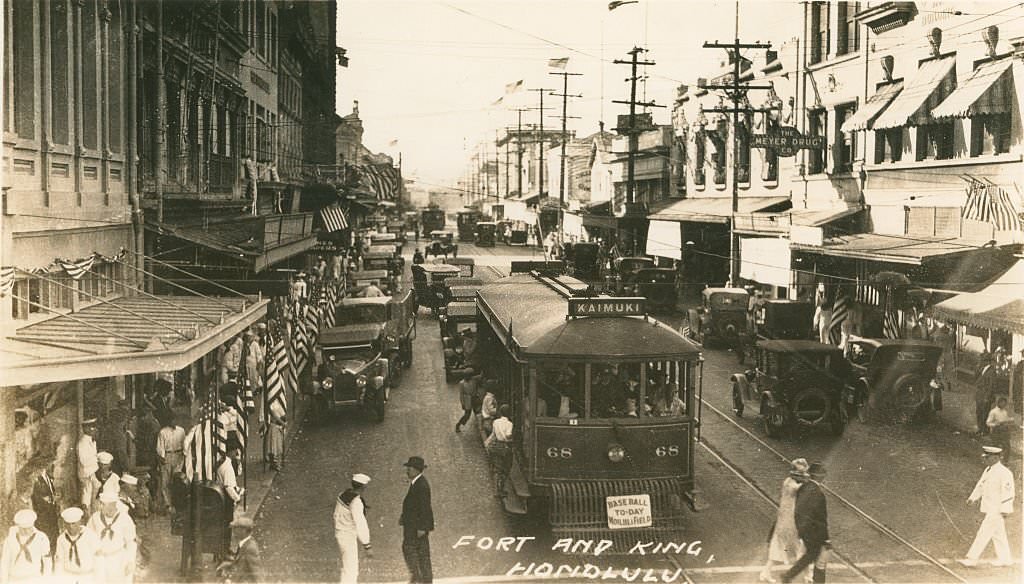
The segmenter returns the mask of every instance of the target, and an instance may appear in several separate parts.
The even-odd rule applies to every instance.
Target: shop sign
[[[597,317],[642,316],[646,314],[645,307],[645,297],[617,297],[615,298],[573,298],[568,300],[568,316],[573,317],[580,317],[584,316]]]
[[[650,494],[640,494],[638,495],[612,496],[606,497],[606,506],[609,529],[626,529],[653,526]]]
[[[822,247],[824,243],[823,232],[822,228],[809,226],[793,225],[790,229],[790,239],[793,243],[811,246]]]
[[[819,150],[824,149],[824,136],[804,136],[795,128],[788,126],[784,126],[770,134],[756,134],[752,136],[751,146],[755,148],[766,148],[774,150],[777,155],[783,157],[790,157],[795,155],[798,150],[805,149]]]

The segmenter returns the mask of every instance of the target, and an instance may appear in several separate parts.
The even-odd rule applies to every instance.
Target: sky
[[[343,116],[351,113],[353,100],[357,100],[364,127],[364,144],[372,150],[403,157],[403,174],[425,187],[451,186],[466,173],[474,149],[485,140],[493,153],[495,131],[517,124],[515,108],[538,107],[538,88],[562,91],[562,78],[549,74],[548,59],[569,57],[566,71],[583,75],[569,78],[569,93],[583,96],[568,100],[569,130],[583,136],[598,131],[598,121],[604,119],[607,129],[614,127],[615,115],[628,112],[627,106],[610,102],[629,98],[629,66],[612,64],[614,59],[629,60],[628,50],[637,45],[649,49],[642,57],[657,64],[647,68],[646,92],[638,88],[638,96],[668,107],[653,109],[657,123],[669,123],[670,109],[678,84],[695,84],[698,77],[711,77],[726,57],[724,50],[701,48],[705,41],[729,42],[734,38],[736,3],[705,0],[643,0],[608,11],[608,0],[338,0],[338,44],[346,49],[351,64],[337,71],[337,112]],[[803,19],[799,2],[742,0],[739,5],[739,35],[742,42],[771,42],[775,49],[798,34]],[[545,128],[560,126],[560,97],[545,95],[545,119]],[[538,110],[522,112],[523,124],[540,122]],[[505,96],[506,85],[523,79],[523,90]]]

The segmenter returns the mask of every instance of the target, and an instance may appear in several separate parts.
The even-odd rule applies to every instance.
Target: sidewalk
[[[180,565],[182,538],[171,534],[169,516],[154,515],[137,523],[138,538],[150,551],[149,563],[145,568],[137,571],[135,581],[140,582],[187,582],[195,580],[183,577],[180,573]],[[260,436],[249,438],[254,444],[247,459],[246,509],[240,513],[255,518],[269,494],[278,473],[260,462],[262,448]],[[285,472],[289,471],[287,453],[295,437],[302,432],[306,405],[310,400],[297,395],[292,403],[295,411],[292,420],[299,421],[287,427],[285,443]],[[213,581],[217,579],[214,573],[215,565],[210,555],[204,555],[200,581]],[[251,428],[255,434],[255,423]]]

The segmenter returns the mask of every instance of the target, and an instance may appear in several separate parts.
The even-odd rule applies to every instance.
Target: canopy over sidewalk
[[[1019,260],[1011,268],[981,291],[961,294],[934,305],[931,310],[934,317],[987,329],[1001,330],[1024,335],[1024,260]]]

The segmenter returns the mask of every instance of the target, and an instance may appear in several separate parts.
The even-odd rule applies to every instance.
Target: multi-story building
[[[280,182],[277,169],[281,102],[287,104],[287,115],[328,120],[304,132],[301,157],[333,161],[334,43],[335,3],[202,0],[191,2],[112,2],[57,0],[19,0],[5,3],[5,87],[3,205],[0,221],[0,327],[4,331],[0,351],[0,437],[0,515],[22,506],[36,469],[56,462],[56,483],[65,494],[77,492],[74,451],[82,419],[99,417],[101,449],[125,438],[113,410],[136,407],[159,375],[171,380],[178,403],[198,407],[210,381],[216,348],[266,314],[266,301],[225,290],[194,275],[202,264],[243,279],[296,255],[309,244],[310,214],[290,213],[289,201],[259,193]],[[281,63],[281,21],[302,14],[310,24],[289,46],[305,43],[306,52]],[[293,98],[280,92],[278,67],[288,68],[286,76],[301,73],[302,111],[292,110]]]

